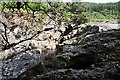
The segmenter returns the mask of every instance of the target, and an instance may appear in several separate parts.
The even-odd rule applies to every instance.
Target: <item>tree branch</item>
[[[4,46],[2,49],[3,50],[10,49],[10,48],[15,46],[19,44],[20,43],[25,42],[25,41],[33,39],[34,37],[45,31],[48,31],[54,28],[46,28],[45,30],[41,31],[36,31],[38,32],[29,38],[22,40],[18,42],[9,44]]]
[[[0,23],[2,23],[4,27],[4,31],[5,29],[4,34],[5,35],[4,37],[1,33],[1,35],[8,45],[9,43],[7,35],[7,25],[5,23],[0,21]]]
[[[34,14],[35,11],[42,11],[51,19],[57,22],[57,21],[50,16],[47,12],[47,11],[44,10],[46,9],[42,6],[42,8],[43,8],[45,9],[38,9],[34,10],[26,3],[25,5],[31,10],[32,10]]]
[[[0,33],[2,37],[5,41],[6,43],[6,40],[2,33]]]

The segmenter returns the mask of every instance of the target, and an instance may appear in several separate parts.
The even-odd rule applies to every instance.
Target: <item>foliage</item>
[[[86,11],[85,12],[84,14],[87,16],[90,22],[95,21],[97,22],[98,20],[103,22],[104,21],[108,20],[109,21],[115,21],[113,20],[117,21],[119,17],[120,16],[118,16],[120,11],[119,10],[119,5],[118,7],[119,2],[111,3],[97,3],[99,4],[95,3],[86,3],[88,2],[82,4],[84,5]]]
[[[31,10],[33,12],[33,16],[35,12],[38,11],[41,13],[39,14],[46,14],[47,17],[48,15],[51,19],[56,20],[61,23],[62,22],[66,22],[67,24],[71,22],[70,21],[78,25],[82,24],[80,23],[84,23],[86,22],[85,15],[84,17],[82,13],[83,11],[83,7],[81,3],[79,2],[70,3],[56,2],[38,2],[40,3],[36,2],[27,2],[29,3],[25,2],[6,2],[5,4],[4,2],[4,6],[3,4],[4,8],[3,10],[4,12],[6,8],[9,9],[16,9],[14,8],[21,9],[22,7],[22,10]],[[72,20],[77,19],[76,22]]]
[[[60,38],[58,42],[59,43],[61,44],[63,37],[67,35],[75,29],[77,29],[78,25],[85,23],[86,21],[87,20],[82,12],[84,11],[83,9],[83,5],[81,3],[77,2],[72,3],[54,2],[22,2],[4,2],[3,5],[3,12],[5,16],[12,24],[14,28],[11,29],[14,29],[10,31],[14,31],[15,27],[20,27],[22,30],[22,36],[25,37],[25,40],[20,40],[19,42],[11,43],[7,42],[9,43],[2,46],[4,46],[3,50],[8,49],[11,47],[12,47],[27,40],[29,40],[31,39],[42,32],[43,31],[47,31],[42,29],[43,26],[47,25],[47,23],[49,24],[48,20],[49,21],[51,21],[51,20],[55,22],[54,25],[56,25],[57,29],[58,29],[57,31],[61,32]],[[63,27],[65,27],[65,31],[63,31],[60,29],[59,29],[62,23],[67,24]],[[30,36],[32,37],[27,37]],[[50,29],[52,29],[51,27]],[[6,27],[7,29],[7,26]],[[6,35],[7,37],[7,34]]]

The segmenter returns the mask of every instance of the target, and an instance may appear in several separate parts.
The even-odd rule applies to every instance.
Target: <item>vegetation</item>
[[[4,3],[3,6],[4,6],[3,8],[3,12],[5,12],[7,8],[8,9],[10,10],[11,8],[14,12],[14,9],[17,8],[17,9],[22,11],[23,12],[25,11],[23,10],[31,11],[33,12],[33,16],[34,18],[34,13],[38,11],[41,13],[39,14],[45,15],[46,13],[46,17],[47,16],[51,19],[55,20],[56,17],[56,20],[63,22],[70,22],[68,21],[77,18],[76,22],[78,20],[80,21],[79,24],[84,23],[86,20],[84,15],[83,17],[82,11],[83,13],[83,8],[81,3],[78,2],[70,3],[54,2],[50,3],[52,2],[45,3],[47,2],[38,2],[40,3],[32,2],[25,2],[21,3],[23,2],[19,2],[15,3],[17,2],[11,2],[13,3],[10,2],[6,2],[8,3]]]
[[[25,34],[26,34],[28,30],[29,29],[32,30],[34,28],[36,28],[35,31],[37,34],[41,32],[43,25],[46,24],[46,21],[51,19],[51,20],[55,21],[55,24],[60,26],[62,22],[66,25],[66,30],[63,34],[62,32],[62,36],[65,36],[71,32],[72,30],[77,29],[78,25],[85,23],[88,19],[88,22],[102,22],[117,21],[120,17],[118,16],[120,11],[119,12],[119,7],[118,5],[120,2],[112,3],[98,3],[100,4],[95,3],[91,3],[83,2],[85,3],[75,2],[71,3],[55,2],[21,2],[3,2],[2,5],[3,5],[2,10],[5,15],[6,18],[8,18],[10,12],[13,13],[12,16],[15,16],[16,12],[17,13],[19,14],[17,16],[21,19],[22,16],[27,17],[27,21],[33,26],[27,26],[27,27],[22,25],[18,25],[20,28],[25,29],[27,30],[23,30]],[[4,45],[4,49],[7,49],[7,47],[13,45],[8,42],[7,38],[8,37],[4,38],[6,42]],[[3,21],[0,21],[5,27],[7,27]],[[30,38],[29,38],[25,40],[32,39]],[[35,35],[31,36],[34,37]],[[8,34],[4,35],[7,36],[7,35]],[[24,41],[23,39],[22,43]],[[87,16],[87,20],[86,18]],[[25,22],[24,20],[23,22]],[[60,41],[61,43],[61,40]]]
[[[109,22],[113,21],[117,21],[118,23],[118,20],[120,17],[118,16],[120,11],[119,10],[119,6],[118,6],[120,3],[120,2],[110,3],[97,3],[99,4],[95,3],[90,3],[84,2],[86,3],[83,3],[85,9],[85,13],[84,14],[86,15],[90,22],[107,22],[111,21]]]
[[[35,34],[31,34],[34,35],[30,37],[20,41],[16,43],[10,43],[7,39],[7,33],[5,36],[6,38],[4,38],[5,42],[3,44],[4,47],[3,48],[4,50],[14,46],[27,40],[29,40],[31,39],[43,31],[46,31],[50,29],[45,30],[42,30],[43,25],[47,23],[45,22],[50,20],[55,21],[55,23],[57,26],[57,27],[61,25],[62,21],[66,26],[66,31],[62,33],[61,37],[62,36],[65,36],[69,34],[72,30],[77,29],[78,25],[79,25],[86,22],[87,19],[85,17],[82,12],[83,12],[83,5],[81,3],[77,2],[72,3],[52,2],[38,2],[40,3],[34,2],[4,2],[3,4],[3,8],[2,10],[6,18],[8,18],[8,20],[11,21],[9,18],[18,17],[20,19],[18,23],[20,22],[20,24],[16,24],[16,25],[12,22],[13,26],[16,26],[21,28],[23,32],[21,32],[27,35],[25,36],[31,35],[27,33],[32,33],[33,29]],[[3,21],[2,20],[1,23],[5,26],[5,30],[7,27]],[[25,18],[25,20],[24,21],[20,21],[23,20],[20,18]],[[26,23],[25,22],[25,26],[23,24],[27,19],[27,23]],[[59,31],[61,32],[60,29]],[[59,41],[62,42],[61,40]],[[30,25],[28,24],[32,24]],[[14,29],[13,27],[12,29]],[[49,28],[51,29],[53,28]],[[5,31],[6,34],[6,30]],[[5,35],[1,35],[3,36]],[[64,38],[60,38],[62,39]],[[35,28],[37,29],[34,29]]]

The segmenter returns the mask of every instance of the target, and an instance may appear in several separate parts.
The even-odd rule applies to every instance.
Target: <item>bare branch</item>
[[[47,11],[44,10],[46,9],[42,6],[40,6],[45,9],[40,9],[33,10],[26,2],[25,6],[29,8],[29,9],[33,11],[33,15],[34,17],[34,12],[37,11],[42,11],[51,19],[56,22],[58,22],[50,16],[47,12]]]
[[[0,33],[3,39],[6,41],[6,40],[2,33]]]
[[[9,43],[7,35],[7,25],[3,22],[0,21],[0,23],[2,23],[4,27],[5,32],[4,30],[4,37],[1,33],[1,35],[8,45]]]
[[[10,48],[15,46],[19,44],[20,43],[25,42],[25,41],[33,39],[34,37],[45,31],[48,31],[54,28],[46,28],[45,30],[41,31],[37,31],[37,33],[32,36],[31,37],[20,41],[16,43],[12,43],[4,46],[5,47],[1,49],[3,50],[10,49]]]

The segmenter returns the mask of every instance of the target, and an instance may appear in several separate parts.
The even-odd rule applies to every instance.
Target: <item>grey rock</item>
[[[85,26],[82,28],[78,28],[78,30],[74,30],[67,35],[63,36],[63,40],[64,40],[60,47],[62,49],[59,51],[54,52],[56,51],[54,49],[56,49],[56,45],[59,44],[59,40],[61,36],[61,34],[65,32],[65,26],[63,26],[57,27],[52,25],[48,25],[42,29],[47,28],[56,27],[56,29],[52,29],[52,30],[41,33],[38,37],[35,37],[35,40],[32,40],[26,41],[15,46],[14,47],[4,51],[0,52],[0,59],[3,59],[2,64],[2,66],[0,65],[2,68],[2,75],[0,72],[0,80],[3,76],[4,78],[2,79],[11,79],[22,80],[24,77],[24,80],[33,80],[37,79],[48,80],[118,80],[120,77],[120,57],[119,59],[120,53],[120,30],[110,30],[106,28],[102,31],[100,31],[101,27],[103,28],[104,27],[98,25],[96,26]],[[36,30],[36,29],[29,30],[23,35],[21,32],[20,28],[15,28],[12,30],[14,31],[9,33],[8,36],[10,43],[17,42],[33,35]],[[16,17],[15,21],[12,22],[16,24],[20,21],[20,19]],[[0,40],[2,43],[2,38],[0,35]],[[5,32],[4,31],[1,27],[1,32]],[[0,47],[1,49],[2,45],[0,42]],[[47,47],[47,50],[40,50],[42,49],[46,49]],[[119,27],[115,27],[114,29],[118,28]],[[53,52],[51,52],[52,50],[53,49]]]
[[[39,64],[41,60],[40,57],[40,52],[39,51],[34,49],[35,50],[31,50],[24,52],[20,52],[22,53],[18,54],[11,59],[5,60],[3,62],[3,74],[4,78],[8,79],[12,79],[16,78],[27,71],[29,69],[32,67],[33,67],[38,64]]]
[[[49,72],[40,76],[41,77],[36,77],[37,79],[48,80],[116,80],[120,78],[119,70],[118,70],[116,65],[112,63],[108,63],[106,64],[100,64],[102,65],[101,67],[97,67],[93,69],[89,70],[91,69],[80,70],[70,69],[61,69]]]

